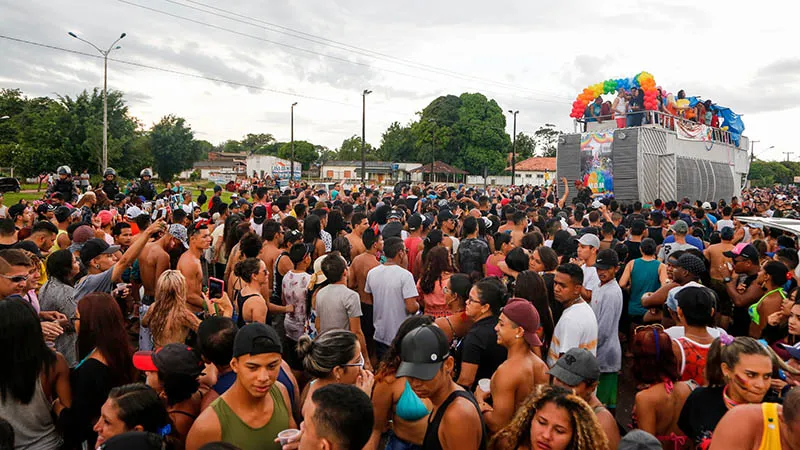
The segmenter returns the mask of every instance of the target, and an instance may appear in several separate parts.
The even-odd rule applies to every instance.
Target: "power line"
[[[571,100],[571,98],[559,96],[549,92],[535,90],[493,80],[460,73],[451,70],[398,57],[341,42],[287,27],[260,19],[251,17],[238,13],[194,0],[183,0],[186,2],[213,10],[209,11],[173,0],[165,0],[163,1],[208,14],[282,34],[306,41],[323,45],[396,64],[401,64],[460,79],[478,81],[491,84],[508,89],[521,90],[540,95],[567,100]]]
[[[194,19],[132,2],[127,0],[117,0],[118,2],[184,21],[249,38],[279,46],[292,50],[307,54],[320,56],[346,63],[386,72],[436,83],[439,81],[417,75],[391,69],[375,67],[367,63],[349,60],[349,59],[276,41],[213,24],[199,20]],[[559,101],[530,97],[532,99],[541,102],[563,104],[568,104],[569,102],[563,100]],[[469,89],[482,90],[486,92],[493,92],[483,89],[479,89],[472,87]]]

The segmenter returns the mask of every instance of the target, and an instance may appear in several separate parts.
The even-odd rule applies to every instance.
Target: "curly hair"
[[[448,272],[452,273],[454,271],[450,261],[449,250],[445,247],[435,247],[429,252],[425,267],[419,283],[421,290],[424,294],[431,294],[434,290],[437,282],[441,282],[443,273]]]
[[[546,385],[539,385],[517,410],[511,422],[492,437],[488,448],[495,450],[507,450],[516,449],[522,446],[531,447],[531,427],[536,411],[551,403],[560,408],[566,410],[569,416],[573,431],[572,438],[567,448],[569,450],[610,450],[607,438],[590,406],[582,399],[570,390],[559,387]]]

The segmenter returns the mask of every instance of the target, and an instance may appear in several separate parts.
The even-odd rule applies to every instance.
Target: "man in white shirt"
[[[584,274],[583,281],[583,290],[581,294],[586,301],[591,301],[592,297],[592,291],[600,285],[600,280],[597,274],[597,269],[594,267],[600,245],[600,240],[595,234],[587,233],[582,236],[578,241],[579,246],[577,251],[578,257],[573,263],[580,264]]]
[[[375,267],[368,272],[364,289],[366,294],[371,297],[374,308],[374,338],[379,361],[390,347],[400,326],[408,315],[416,314],[420,309],[417,299],[418,293],[412,274],[407,270],[407,256],[404,241],[396,236],[385,240],[383,250],[387,260],[385,264]]]
[[[598,326],[596,317],[591,307],[582,299],[581,294],[583,287],[583,270],[577,265],[569,263],[559,266],[556,270],[554,281],[554,298],[563,305],[564,310],[554,331],[546,363],[552,368],[561,355],[572,348],[584,348],[596,355],[597,350],[598,336]]]

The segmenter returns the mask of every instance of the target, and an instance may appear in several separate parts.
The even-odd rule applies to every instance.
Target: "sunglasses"
[[[634,333],[637,333],[642,330],[651,330],[655,329],[659,330],[664,331],[664,328],[662,324],[657,323],[655,324],[641,325],[636,327],[634,330]]]
[[[360,355],[359,360],[355,363],[342,364],[341,367],[356,367],[363,368],[365,364],[365,361],[363,355],[364,354]]]
[[[28,278],[28,275],[6,276],[8,275],[0,274],[0,277],[4,278],[11,281],[11,282],[16,283],[27,282]]]

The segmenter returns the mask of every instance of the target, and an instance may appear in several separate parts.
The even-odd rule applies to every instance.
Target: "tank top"
[[[644,294],[648,292],[654,292],[660,287],[660,283],[658,273],[661,263],[656,260],[648,261],[641,259],[634,259],[633,266],[631,272],[631,283],[630,281],[631,291],[628,308],[630,316],[643,316],[648,310],[642,306],[641,299]]]
[[[259,428],[252,428],[240,419],[221,397],[213,401],[210,406],[218,416],[221,430],[221,440],[239,447],[243,450],[257,449],[262,450],[281,450],[281,444],[274,441],[279,432],[289,428],[289,413],[277,384],[273,384],[269,392],[274,404],[272,416],[267,424]]]
[[[786,295],[783,289],[783,287],[779,287],[770,291],[766,293],[754,304],[748,307],[748,313],[752,320],[755,325],[760,325],[760,315],[758,311],[758,308],[763,300],[773,293],[777,292],[781,295],[781,299],[786,299]]]
[[[66,230],[63,230],[59,229],[55,240],[53,245],[50,250],[50,253],[57,251],[61,249],[58,243],[58,239],[61,235],[68,234]]]
[[[282,257],[288,256],[288,252],[283,252],[276,258],[273,269],[273,282],[272,289],[270,297],[269,302],[273,304],[282,305],[282,287],[283,275],[280,274],[279,269],[279,264]]]
[[[422,242],[422,238],[418,237],[410,237],[405,239],[404,243],[407,250],[408,258],[408,270],[414,274],[414,266],[416,261],[416,257],[419,252],[419,243]]]
[[[37,376],[34,394],[29,404],[24,404],[13,398],[9,391],[5,401],[0,398],[0,416],[9,422],[14,431],[15,439],[15,449],[47,450],[60,448],[62,440],[55,428],[51,414],[50,403],[46,397],[41,382],[41,377]]]
[[[496,265],[489,262],[491,255],[486,260],[486,277],[492,276],[503,279],[504,274],[500,268]],[[500,261],[504,261],[504,258],[500,260]]]
[[[239,294],[237,301],[239,312],[237,320],[237,324],[239,328],[244,327],[248,322],[244,321],[243,311],[243,307],[245,303],[248,299],[259,294],[252,294],[244,296]]]
[[[444,414],[451,403],[458,398],[464,398],[468,400],[473,404],[481,418],[482,430],[481,442],[479,448],[481,450],[486,450],[487,431],[480,412],[480,409],[472,395],[468,391],[456,390],[450,394],[437,410],[435,415],[429,416],[428,425],[424,438],[422,447],[426,450],[441,450],[442,448],[438,435],[439,428]]]
[[[762,403],[763,429],[759,450],[781,450],[782,446],[780,436],[780,426],[778,414],[778,404],[774,403]]]
[[[681,381],[685,381],[694,380],[697,384],[701,386],[705,384],[705,377],[704,370],[706,365],[707,355],[710,348],[710,344],[700,344],[686,337],[679,337],[677,340],[682,355],[680,366]]]

